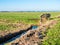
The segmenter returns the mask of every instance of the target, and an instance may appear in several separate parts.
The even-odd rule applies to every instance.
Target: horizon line
[[[1,12],[60,12],[60,11],[56,10],[58,11],[0,11]]]

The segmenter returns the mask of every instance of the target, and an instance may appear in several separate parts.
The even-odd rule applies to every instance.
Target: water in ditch
[[[32,30],[37,29],[39,27],[37,26],[32,26]]]
[[[1,44],[0,45],[5,45],[5,44],[13,41],[26,33],[28,31],[24,32],[23,33],[16,36],[5,42]],[[38,28],[38,26],[32,26],[31,30],[34,30]]]

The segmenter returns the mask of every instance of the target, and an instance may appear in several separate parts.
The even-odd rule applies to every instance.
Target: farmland
[[[12,29],[10,28],[14,26],[9,26],[6,24],[11,23],[17,23],[22,22],[28,24],[37,24],[40,18],[40,15],[44,13],[47,13],[45,12],[0,12],[0,24],[1,22],[0,26],[0,30],[10,29],[8,28]],[[55,17],[59,15],[60,15],[60,12],[47,12],[51,14],[51,17]]]
[[[51,15],[51,20],[57,20],[58,22],[53,28],[46,30],[48,31],[47,35],[48,39],[46,39],[43,43],[43,45],[60,45],[60,34],[59,36],[60,32],[60,18],[55,18],[60,15],[60,12],[0,12],[0,31],[6,31],[4,30],[10,31],[8,30],[13,30],[18,27],[15,27],[20,23],[27,24],[38,24],[39,23],[41,14],[46,13],[50,13]],[[17,25],[15,25],[16,23]]]

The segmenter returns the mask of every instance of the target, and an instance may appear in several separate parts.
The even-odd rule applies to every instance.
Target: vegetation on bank
[[[40,19],[40,15],[43,13],[48,13],[46,12],[0,12],[0,30],[9,30],[15,28],[17,28],[13,26],[13,23],[20,23],[21,22],[29,24],[37,24]],[[58,20],[58,24],[57,24],[52,28],[47,30],[48,32],[47,31],[47,36],[45,37],[49,37],[43,42],[43,45],[60,45],[60,19],[54,17],[58,17],[56,16],[60,15],[60,12],[49,12],[51,15],[51,19],[55,19]]]
[[[58,23],[53,27],[54,28],[48,29],[47,36],[46,35],[47,38],[43,43],[42,45],[60,45],[60,19],[58,19]]]

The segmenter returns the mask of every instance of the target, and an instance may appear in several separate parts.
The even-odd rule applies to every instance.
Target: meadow
[[[37,24],[39,22],[41,14],[46,13],[50,13],[51,14],[51,18],[58,20],[58,24],[56,24],[53,28],[46,30],[48,31],[47,35],[48,39],[46,39],[43,43],[43,45],[60,45],[60,19],[58,18],[54,18],[60,15],[60,12],[0,12],[0,30],[4,30],[2,31],[7,30],[9,30],[15,28],[12,26],[7,24],[12,23],[10,24],[15,23],[20,23],[21,22],[27,24]]]
[[[42,45],[60,45],[60,19],[58,19],[58,23],[52,28],[47,30],[48,32],[46,37],[49,37],[45,40],[44,40]]]
[[[10,30],[12,28],[13,30],[14,26],[12,26],[12,22],[13,23],[20,23],[21,22],[27,24],[37,24],[38,23],[40,19],[40,15],[44,13],[50,13],[52,18],[56,17],[56,16],[60,15],[60,12],[0,12],[0,30]],[[10,23],[11,25],[7,25]]]
[[[44,13],[50,13],[52,18],[53,17],[60,15],[60,12],[0,12],[0,21],[1,19],[4,20],[8,20],[5,22],[19,22],[20,21],[28,23],[31,21],[32,22],[36,20],[28,20],[31,19],[40,19],[40,15]]]

